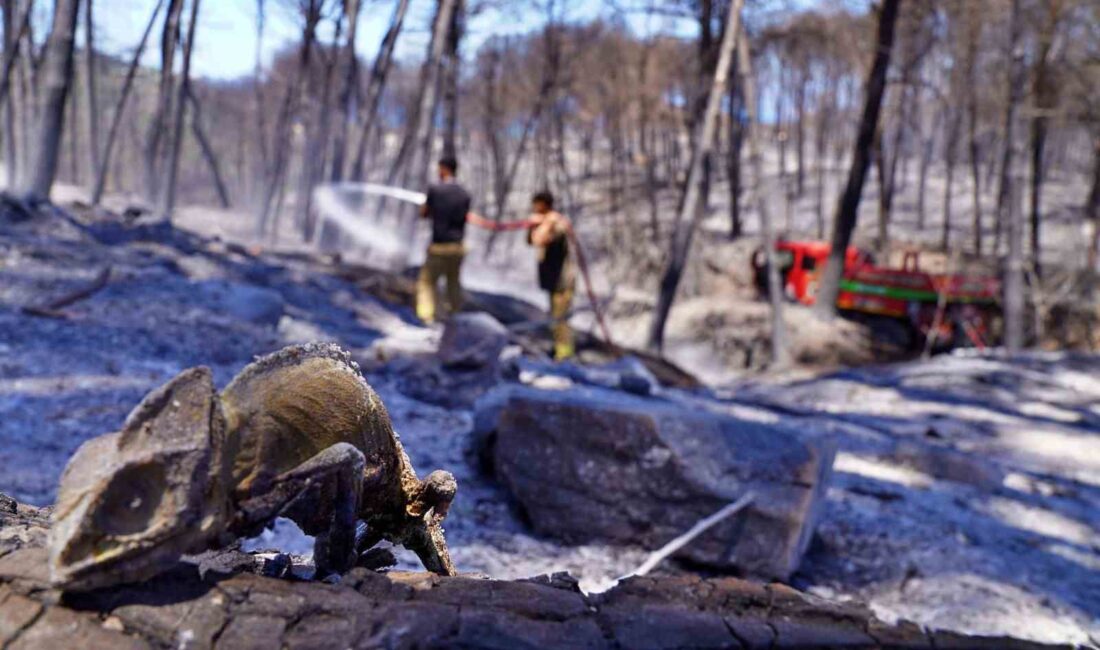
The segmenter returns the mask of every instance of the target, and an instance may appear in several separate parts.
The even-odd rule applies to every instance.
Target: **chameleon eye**
[[[148,462],[128,466],[114,475],[104,492],[94,516],[94,526],[102,533],[114,536],[123,536],[142,532],[150,528],[153,523],[167,488],[165,469],[161,463]]]

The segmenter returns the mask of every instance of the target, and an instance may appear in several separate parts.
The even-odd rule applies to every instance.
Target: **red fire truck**
[[[893,319],[902,323],[909,329],[914,343],[925,340],[934,333],[938,346],[966,346],[985,347],[997,334],[999,318],[1000,281],[994,277],[963,274],[934,274],[921,270],[918,251],[906,251],[900,268],[879,266],[868,252],[851,246],[846,253],[837,306],[843,312]],[[814,305],[819,280],[831,248],[828,242],[780,240],[776,244],[776,257],[785,294],[791,300],[807,305]],[[753,254],[754,277],[758,290],[767,293],[767,257],[762,248]]]

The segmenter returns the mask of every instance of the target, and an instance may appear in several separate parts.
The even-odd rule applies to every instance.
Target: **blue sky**
[[[256,0],[202,0],[193,69],[200,76],[224,79],[251,74],[254,66],[256,42]],[[118,56],[133,51],[156,0],[98,0],[95,19],[99,49]],[[518,8],[526,3],[518,1],[509,9],[487,11],[470,21],[468,38],[464,46],[467,52],[473,52],[488,36],[522,33],[539,27],[539,17],[535,12]],[[276,52],[299,38],[299,22],[293,11],[294,0],[267,0],[267,19],[263,52],[266,65]],[[427,45],[428,32],[435,5],[433,0],[412,0],[405,28],[398,45],[398,56],[404,58],[421,58]],[[386,30],[393,12],[395,0],[366,0],[360,21],[357,43],[361,55],[368,59],[372,57]],[[592,18],[601,11],[599,2],[576,2],[568,18],[575,20]],[[153,67],[158,63],[154,44],[146,53],[145,63]],[[322,31],[322,37],[331,37],[331,29]]]
[[[256,0],[202,0],[193,68],[195,74],[208,78],[227,79],[250,74],[254,68],[256,41]],[[128,56],[139,39],[156,0],[96,0],[97,48],[112,54]],[[528,0],[503,0],[495,4],[505,9],[488,10],[470,20],[464,51],[470,54],[489,36],[524,33],[540,27],[541,19]],[[265,66],[276,52],[299,39],[299,22],[294,12],[298,0],[266,0],[267,21],[263,52]],[[392,16],[395,0],[364,0],[356,47],[364,58],[372,59]],[[408,59],[423,57],[435,4],[435,0],[411,0],[408,18],[398,45],[398,57]],[[671,18],[649,17],[639,12],[630,14],[629,25],[637,32],[657,31],[690,34],[691,25]],[[609,10],[612,3],[595,0],[573,0],[566,16],[567,20],[587,20]],[[775,5],[794,6],[849,4],[856,0],[762,0]],[[152,39],[143,62],[151,67],[157,64],[156,41]],[[42,6],[38,18],[40,34],[48,28],[48,9]],[[645,7],[650,0],[618,0],[618,5]],[[321,37],[332,36],[327,29]]]

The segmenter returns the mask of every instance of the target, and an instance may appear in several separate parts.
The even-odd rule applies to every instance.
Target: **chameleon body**
[[[81,590],[144,579],[172,566],[180,556],[226,545],[239,537],[255,535],[278,516],[288,517],[316,539],[314,556],[318,574],[340,573],[351,567],[360,554],[384,539],[414,550],[427,569],[445,575],[455,574],[440,525],[457,490],[453,476],[440,470],[419,481],[382,404],[347,354],[334,345],[312,344],[287,348],[250,364],[218,395],[208,368],[188,369],[148,395],[128,417],[121,431],[90,440],[77,451],[62,475],[50,538],[51,581],[66,590]]]

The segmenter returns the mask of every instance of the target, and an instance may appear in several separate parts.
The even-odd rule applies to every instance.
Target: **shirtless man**
[[[537,249],[539,282],[541,288],[549,293],[549,297],[555,360],[563,360],[573,357],[575,352],[573,333],[567,321],[574,295],[575,274],[568,234],[572,226],[568,218],[554,210],[554,196],[548,192],[539,192],[532,197],[532,212],[528,234],[528,242]]]

